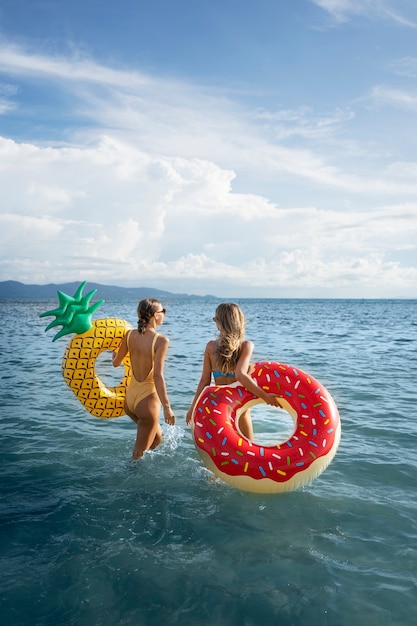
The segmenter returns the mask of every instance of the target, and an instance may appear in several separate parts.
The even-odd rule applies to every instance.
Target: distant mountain
[[[57,291],[61,291],[68,295],[74,295],[81,282],[73,282],[61,284],[33,285],[28,285],[15,281],[4,281],[0,283],[0,299],[28,299],[32,300],[53,299],[57,298]],[[97,289],[94,299],[135,299],[139,300],[146,297],[157,298],[178,297],[191,297],[186,294],[177,294],[153,288],[138,287],[136,288],[126,288],[114,286],[110,286],[87,282],[83,293],[86,294],[92,290]]]

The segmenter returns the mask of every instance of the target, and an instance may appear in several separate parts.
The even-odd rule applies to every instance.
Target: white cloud
[[[333,138],[340,127],[351,121],[354,117],[353,111],[345,110],[337,110],[324,115],[317,116],[310,107],[304,107],[297,110],[279,110],[275,112],[267,111],[261,111],[254,117],[265,123],[271,124],[276,138],[282,140],[292,136],[296,136],[313,141],[320,139]]]
[[[6,47],[0,55],[0,67],[12,76],[39,78],[49,87],[64,91],[71,85],[66,105],[76,120],[88,121],[88,130],[77,124],[70,143],[19,142],[0,137],[0,184],[3,200],[0,209],[0,276],[32,283],[57,282],[86,279],[113,284],[147,284],[176,291],[250,296],[256,289],[309,290],[338,290],[341,286],[367,294],[370,284],[381,294],[393,284],[416,294],[416,262],[410,267],[391,258],[394,252],[407,249],[411,258],[416,259],[416,211],[417,163],[403,159],[378,163],[378,169],[343,160],[342,129],[356,118],[348,107],[317,115],[310,107],[257,112],[246,109],[216,91],[172,81],[164,81],[133,72],[118,72],[87,60],[50,59]],[[296,204],[285,190],[289,186],[301,195]],[[328,148],[339,141],[338,160]],[[250,191],[260,179],[264,184],[260,193]],[[384,101],[383,88],[372,95]]]
[[[372,19],[386,19],[394,22],[406,27],[417,28],[417,21],[408,17],[408,13],[415,12],[415,6],[412,0],[381,0],[310,0],[310,1],[329,13],[330,16],[337,22],[345,22],[353,16],[363,16]]]
[[[400,75],[407,76],[413,78],[417,77],[417,57],[404,57],[396,60],[391,63],[391,67],[393,71]]]
[[[396,89],[383,86],[376,86],[371,90],[370,97],[375,106],[392,106],[398,108],[408,109],[413,110],[417,110],[417,94],[408,92],[403,90]]]
[[[128,145],[105,138],[99,144],[85,148],[44,148],[6,141],[0,144],[11,158],[2,161],[0,180],[7,202],[0,220],[2,226],[0,266],[2,273],[25,282],[26,271],[31,273],[30,282],[57,282],[83,278],[123,284],[149,276],[153,282],[176,280],[202,281],[201,291],[215,277],[220,289],[234,289],[242,295],[253,287],[309,289],[313,287],[328,289],[359,282],[384,286],[389,278],[403,285],[415,280],[415,270],[384,260],[388,251],[417,241],[417,204],[392,205],[365,212],[322,211],[316,207],[288,208],[279,207],[258,196],[234,193],[231,184],[233,174],[209,162],[194,159],[150,157]],[[23,174],[30,185],[13,183]]]
[[[57,57],[51,57],[35,54],[30,51],[24,51],[21,47],[10,45],[2,45],[0,52],[0,69],[4,70],[10,75],[30,75],[34,77],[47,78],[52,78],[58,81],[94,83],[116,87],[133,88],[143,87],[149,82],[148,77],[137,72],[115,70],[99,64],[79,55],[74,55],[72,59],[68,59]]]
[[[352,193],[374,192],[395,194],[410,193],[417,188],[414,181],[394,181],[361,175],[334,165],[327,156],[328,145],[336,146],[340,157],[351,157],[353,147],[357,155],[359,150],[351,140],[345,143],[341,130],[355,118],[354,112],[346,109],[318,115],[308,107],[293,110],[249,112],[235,102],[228,99],[224,93],[177,81],[157,79],[132,72],[118,72],[87,60],[77,59],[73,61],[46,58],[7,47],[0,51],[0,66],[4,72],[24,74],[33,79],[33,70],[56,89],[69,90],[72,109],[65,118],[75,115],[88,123],[87,129],[82,124],[74,134],[74,140],[83,145],[96,144],[98,134],[109,136],[107,151],[103,142],[102,149],[92,157],[106,160],[110,168],[117,168],[120,176],[127,179],[134,175],[137,159],[147,160],[151,156],[184,157],[188,163],[198,155],[202,160],[220,165],[229,185],[238,169],[241,176],[257,179],[264,178],[275,179],[279,176],[289,176],[317,185],[324,185]],[[410,107],[415,103],[412,95],[376,87],[370,95],[374,103],[391,102]],[[116,165],[113,151],[117,136],[123,144],[124,158]],[[299,147],[298,138],[310,139],[309,147]],[[127,158],[128,145],[134,154],[132,160]],[[153,160],[151,167],[167,167],[166,162],[157,166]],[[103,98],[102,87],[107,90]],[[138,155],[138,145],[143,155]],[[316,149],[322,145],[322,153]]]

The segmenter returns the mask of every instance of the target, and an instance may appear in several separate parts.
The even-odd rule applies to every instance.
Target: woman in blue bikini
[[[249,374],[250,370],[250,360],[252,356],[254,345],[251,341],[244,340],[245,320],[243,313],[236,303],[222,303],[217,308],[213,319],[219,332],[219,338],[208,342],[205,349],[202,374],[191,406],[186,415],[187,425],[191,422],[195,404],[199,396],[205,387],[212,384],[212,376],[216,385],[229,385],[237,381],[247,389],[268,404],[276,407],[280,406],[279,400],[272,394],[267,393],[259,387]],[[239,417],[239,429],[244,436],[251,440],[253,439],[253,428],[249,409]]]

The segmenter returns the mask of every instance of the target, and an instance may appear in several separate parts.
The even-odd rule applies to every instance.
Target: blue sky
[[[0,279],[40,284],[81,280],[125,286],[150,286],[171,291],[225,297],[417,297],[417,6],[414,0],[132,0],[0,0]]]

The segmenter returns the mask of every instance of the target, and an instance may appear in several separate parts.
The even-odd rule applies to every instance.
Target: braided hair
[[[147,298],[140,301],[137,308],[138,322],[137,327],[140,334],[144,333],[149,322],[152,317],[161,305],[159,301],[155,299],[151,298]]]
[[[217,351],[217,366],[220,372],[224,373],[233,372],[239,359],[243,341],[246,321],[243,313],[237,304],[233,303],[222,303],[217,307],[215,315],[219,326],[219,335]]]

